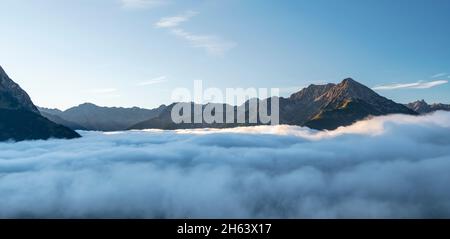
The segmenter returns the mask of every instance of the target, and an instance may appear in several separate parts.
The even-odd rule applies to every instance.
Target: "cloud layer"
[[[59,140],[11,143],[0,143],[0,218],[43,218],[266,218],[450,218],[450,191],[447,186],[450,181],[450,112],[439,112],[427,116],[405,116],[397,115],[375,118],[333,131],[321,132],[293,126],[268,126],[219,130],[191,130],[169,131],[154,130],[110,133],[82,132],[83,138],[69,141]]]

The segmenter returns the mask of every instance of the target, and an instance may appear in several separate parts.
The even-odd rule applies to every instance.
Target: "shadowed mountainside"
[[[0,65],[0,141],[11,140],[17,141],[28,140],[33,140],[55,138],[63,138],[70,139],[80,137],[80,135],[74,131],[62,125],[59,125],[49,120],[41,115],[37,108],[33,103],[27,93],[17,84],[11,80]]]

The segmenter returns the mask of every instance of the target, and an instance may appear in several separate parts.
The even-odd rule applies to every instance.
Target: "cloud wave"
[[[437,112],[426,116],[396,115],[372,118],[347,127],[321,132],[295,126],[267,126],[218,130],[187,130],[171,131],[153,130],[105,133],[95,132],[82,132],[84,138],[73,140],[30,141],[17,143],[0,143],[0,217],[7,218],[219,218],[450,218],[450,192],[448,188],[450,165],[450,112]]]

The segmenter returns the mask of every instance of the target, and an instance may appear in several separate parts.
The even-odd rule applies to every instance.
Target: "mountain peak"
[[[358,83],[358,84],[360,83],[356,81],[352,78],[346,78],[341,82],[344,83]]]
[[[414,102],[413,102],[410,104],[424,106],[429,106],[429,105],[423,98],[422,100],[418,100]]]
[[[431,107],[426,101],[422,99],[423,100],[418,100],[414,102],[407,104],[406,106],[411,109],[419,113],[428,113],[432,111],[433,111]]]
[[[372,102],[380,98],[378,94],[366,86],[356,81],[351,78],[346,78],[340,83],[336,85],[319,98],[329,102],[336,101],[340,101],[346,99],[358,99],[363,100],[368,102]]]
[[[312,84],[298,92],[291,95],[289,99],[296,100],[301,100],[312,101],[319,97],[329,90],[335,86],[335,84],[329,83],[325,85],[318,85]]]
[[[450,105],[446,104],[438,103],[429,104],[424,100],[418,100],[416,101],[405,105],[405,106],[421,114],[424,114],[440,110],[446,111],[450,111]]]
[[[349,87],[362,88],[369,89],[369,88],[357,81],[351,78],[347,78],[345,79],[339,84],[337,84],[348,88]]]
[[[423,99],[421,100],[416,102],[419,102],[423,104],[429,104]]]
[[[88,103],[83,103],[77,106],[77,107],[86,108],[95,108],[100,107],[92,103],[86,102]]]

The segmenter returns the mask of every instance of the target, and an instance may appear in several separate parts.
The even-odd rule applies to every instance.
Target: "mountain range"
[[[379,95],[371,89],[348,77],[338,84],[311,85],[297,92],[286,98],[279,97],[280,123],[283,124],[305,126],[320,130],[332,130],[341,126],[345,126],[367,117],[397,113],[414,115],[427,113],[437,110],[449,110],[450,106],[442,104],[436,104],[423,108],[414,107],[419,103],[413,103],[405,105],[400,104]],[[177,104],[163,105],[154,109],[103,107],[88,103],[63,111],[53,109],[39,108],[42,114],[53,121],[71,128],[76,129],[107,131],[138,129],[175,129],[198,128],[221,128],[257,125],[262,124],[258,118],[256,123],[249,123],[250,114],[248,110],[251,100],[261,102],[257,99],[252,99],[239,106],[234,106],[223,104],[214,104],[217,109],[221,109],[225,112],[234,110],[235,119],[242,108],[247,120],[246,123],[216,123],[210,124],[205,122],[199,123],[185,123],[177,124],[172,121],[171,116],[172,109]],[[191,108],[192,122],[195,116],[193,108],[198,107],[204,108],[213,105],[209,104],[200,105],[190,102],[183,103]],[[269,107],[274,98],[269,98],[268,101]]]
[[[175,129],[198,128],[223,128],[241,126],[250,126],[263,124],[259,117],[251,115],[249,111],[251,103],[262,104],[260,99],[252,99],[239,106],[233,106],[225,104],[206,104],[202,105],[189,102],[181,102],[186,106],[192,107],[191,118],[196,118],[193,108],[198,107],[203,109],[214,106],[216,110],[233,111],[235,122],[239,114],[245,113],[245,123],[210,123],[204,121],[197,123],[185,123],[177,124],[172,121],[171,114],[173,108],[177,103],[162,105],[155,109],[103,107],[88,103],[82,104],[64,111],[35,106],[27,93],[17,84],[13,82],[0,66],[0,141],[12,139],[16,141],[34,139],[65,138],[69,139],[81,136],[73,130],[117,131],[135,129]],[[438,110],[450,110],[450,105],[440,104],[429,104],[422,100],[404,105],[400,104],[381,96],[369,88],[349,77],[338,84],[311,85],[293,94],[289,97],[268,98],[268,111],[270,115],[270,106],[274,100],[279,100],[279,123],[283,124],[303,126],[319,130],[332,130],[342,126],[346,126],[368,117],[391,114],[404,114],[415,115],[428,113]],[[222,121],[226,122],[225,115]],[[249,121],[253,117],[254,121]]]
[[[304,126],[315,129],[322,130],[332,130],[341,126],[345,126],[370,116],[386,115],[396,113],[416,115],[418,113],[401,104],[396,103],[386,98],[379,95],[369,88],[348,77],[338,84],[315,85],[311,85],[292,95],[288,98],[279,97],[280,124]],[[256,124],[249,123],[237,124],[213,124],[201,123],[175,124],[170,119],[170,114],[172,105],[169,105],[159,116],[137,124],[130,127],[129,129],[145,129],[149,128],[168,129],[197,128],[201,128],[210,127],[219,128],[256,125],[262,124],[258,119]],[[241,107],[245,107],[246,119],[249,119],[248,107],[251,103],[248,101],[241,106],[235,107],[223,104],[218,107],[223,107],[224,112],[231,107],[236,115]],[[268,101],[269,107],[273,99],[271,97]],[[202,108],[207,107],[204,104]]]
[[[79,134],[65,126],[57,124],[42,116],[37,108],[33,103],[28,94],[17,84],[11,80],[0,65],[0,141],[11,140],[17,141],[26,140],[33,140],[55,138],[63,138],[70,139],[80,137]]]
[[[61,124],[76,130],[114,131],[124,130],[135,124],[154,117],[157,117],[165,106],[163,105],[155,109],[144,109],[135,107],[131,108],[107,107],[102,107],[89,103],[85,103],[78,106],[62,111],[55,109],[51,109],[39,107],[39,111],[47,118],[59,124]]]

